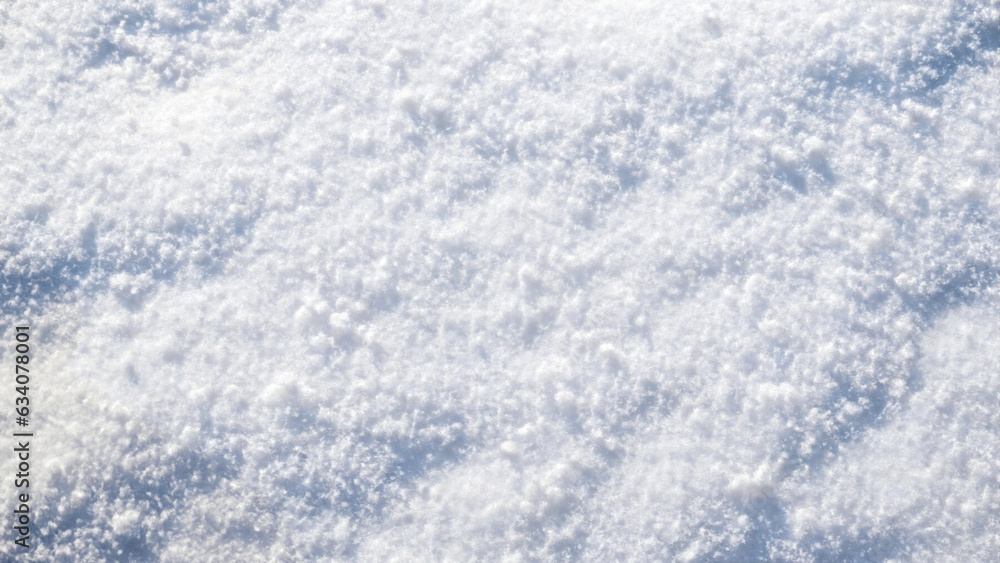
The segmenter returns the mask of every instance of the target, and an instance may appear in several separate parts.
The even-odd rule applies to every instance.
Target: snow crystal
[[[43,0],[0,7],[0,279],[4,340],[11,343],[14,323],[30,322],[34,345],[33,560],[296,561],[319,560],[989,560],[1000,550],[998,459],[1000,187],[1000,7],[996,1],[788,2],[389,2],[302,0]],[[0,363],[11,366],[12,346],[4,346]],[[9,515],[14,494],[0,496]]]

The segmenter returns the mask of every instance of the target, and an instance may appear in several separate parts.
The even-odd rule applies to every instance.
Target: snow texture
[[[23,561],[913,561],[996,561],[1000,543],[1000,3],[994,0],[628,2],[293,0],[39,0],[0,3],[0,334],[12,344],[14,323],[31,322],[34,343],[33,548]],[[6,449],[0,507],[11,515],[13,453]],[[13,428],[7,378],[0,424]],[[0,558],[14,557],[8,522]],[[0,365],[12,366],[13,345],[3,344]]]

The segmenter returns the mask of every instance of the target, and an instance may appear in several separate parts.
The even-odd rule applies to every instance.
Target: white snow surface
[[[886,561],[996,561],[1000,545],[1000,6],[996,0],[626,2],[278,0],[37,0],[0,3],[0,308],[4,374],[13,364],[13,324],[30,322],[33,348],[32,550],[23,561]],[[4,445],[0,508],[12,514],[14,454]],[[0,422],[13,429],[12,378],[4,377]],[[9,516],[0,557],[14,557]]]

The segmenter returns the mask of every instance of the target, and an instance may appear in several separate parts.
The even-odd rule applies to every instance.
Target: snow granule
[[[1000,5],[995,0],[868,2],[401,2],[298,0],[41,0],[0,5],[0,333],[11,344],[16,322],[33,326],[33,548],[25,561],[595,560],[760,561],[986,561],[1000,553],[1000,275]],[[12,366],[13,346],[2,346],[0,364]],[[11,515],[14,494],[2,494],[0,506]]]

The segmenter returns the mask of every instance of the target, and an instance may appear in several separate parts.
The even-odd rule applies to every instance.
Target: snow
[[[88,0],[39,2],[0,5],[0,333],[11,344],[14,323],[30,322],[34,347],[33,549],[26,561],[588,560],[975,561],[1000,553],[1000,289],[1000,3],[993,1],[810,2],[390,2],[301,0]],[[12,366],[13,346],[3,346],[0,363]],[[0,502],[9,515],[15,497],[10,489]]]

